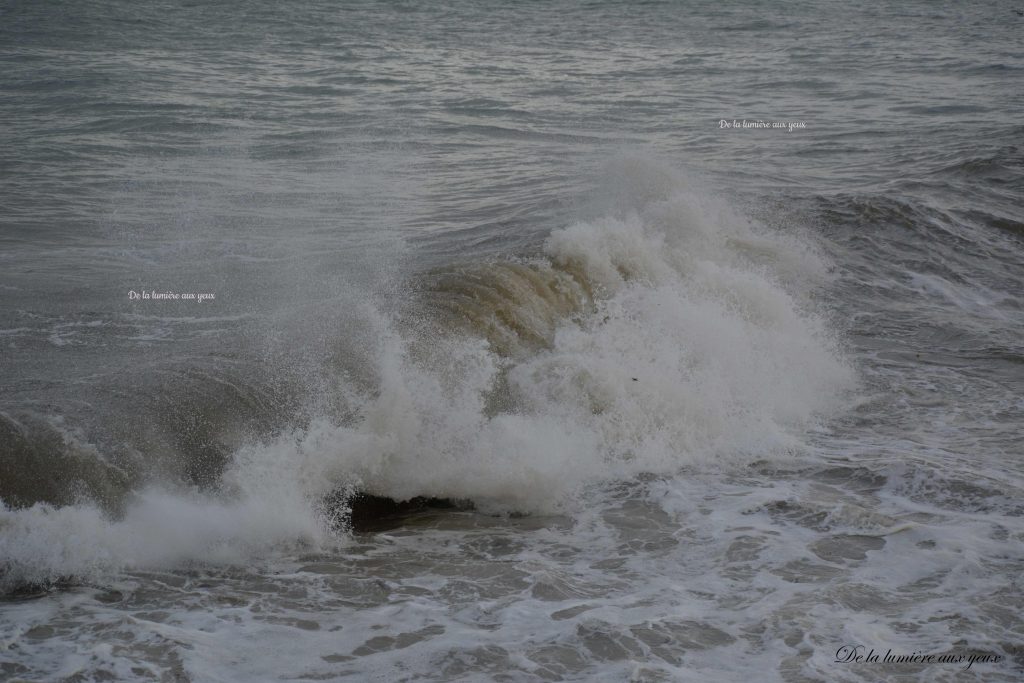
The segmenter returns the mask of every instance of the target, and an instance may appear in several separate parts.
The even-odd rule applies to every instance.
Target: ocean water
[[[534,2],[37,2],[0,2],[0,679],[15,681],[1018,681],[1024,674],[1024,87],[1023,19],[1010,2]]]

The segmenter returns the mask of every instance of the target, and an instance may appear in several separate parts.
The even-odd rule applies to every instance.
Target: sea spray
[[[672,474],[684,469],[786,454],[800,447],[802,432],[812,420],[836,406],[853,377],[807,295],[828,269],[822,258],[790,237],[771,232],[711,195],[690,190],[668,171],[641,166],[618,208],[553,232],[538,255],[516,261],[457,266],[412,277],[419,320],[362,310],[357,320],[374,328],[378,346],[369,356],[375,384],[357,389],[343,374],[334,379],[350,410],[342,416],[330,413],[238,447],[215,487],[204,491],[146,489],[113,521],[87,503],[63,508],[42,506],[2,511],[7,585],[134,567],[170,566],[191,561],[243,561],[278,545],[328,543],[336,530],[322,501],[344,502],[334,493],[361,491],[402,501],[420,496],[469,500],[485,511],[550,512],[573,509],[575,494],[588,485],[650,473]]]

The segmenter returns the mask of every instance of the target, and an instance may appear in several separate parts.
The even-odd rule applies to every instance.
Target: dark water
[[[1010,3],[529,3],[218,3],[6,2],[0,5],[0,573],[0,673],[15,680],[893,680],[1018,680],[1022,673],[1024,290],[1024,20]],[[446,498],[455,506],[416,508],[351,529],[355,491],[393,499]],[[998,657],[998,662],[837,662],[842,646],[883,653]]]

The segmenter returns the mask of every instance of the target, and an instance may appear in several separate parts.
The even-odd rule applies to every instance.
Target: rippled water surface
[[[12,2],[0,4],[0,660],[0,678],[35,681],[437,680],[442,681],[1017,681],[1024,673],[1024,458],[1019,441],[1024,419],[1024,118],[1024,19],[1011,4],[673,2],[233,3]],[[878,656],[933,655],[932,661],[871,661]]]

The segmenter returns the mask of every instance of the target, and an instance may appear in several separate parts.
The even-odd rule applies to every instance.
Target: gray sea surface
[[[528,2],[94,2],[0,0],[0,679],[16,681],[1021,681],[1024,669],[1024,17],[1012,2]]]

